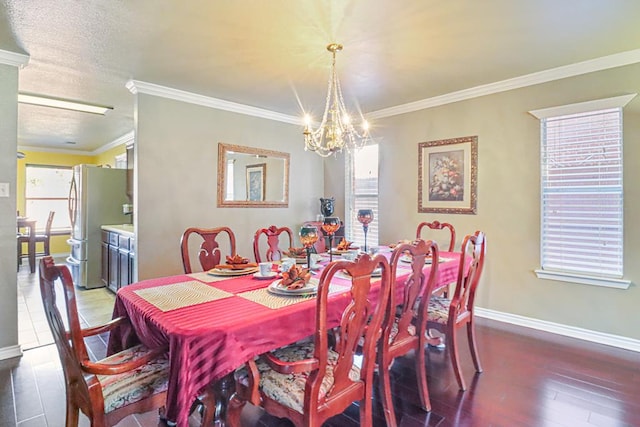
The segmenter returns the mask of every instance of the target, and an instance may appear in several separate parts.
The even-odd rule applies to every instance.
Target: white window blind
[[[623,234],[622,107],[545,118],[541,120],[542,140],[542,213],[541,259],[543,270],[547,270],[603,277],[620,278],[623,274]]]
[[[369,225],[367,236],[367,247],[370,248],[378,245],[378,226],[379,222],[378,207],[378,144],[366,146],[358,150],[346,154],[346,186],[345,191],[347,216],[345,220],[346,234],[347,239],[354,242],[362,248],[364,244],[364,232],[362,224],[357,219],[357,212],[361,209],[372,209],[374,213],[374,220]]]

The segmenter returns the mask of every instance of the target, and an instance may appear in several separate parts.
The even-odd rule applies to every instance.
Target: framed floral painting
[[[477,136],[423,142],[418,144],[418,212],[429,213],[476,214],[477,162]]]

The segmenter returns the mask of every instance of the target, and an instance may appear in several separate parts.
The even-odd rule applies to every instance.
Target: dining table
[[[30,270],[31,273],[35,273],[36,261],[36,220],[26,217],[17,217],[17,230],[26,229],[28,232],[28,238],[27,242],[28,250],[28,258]]]
[[[125,317],[131,320],[112,332],[109,338],[108,353],[112,354],[141,342],[149,347],[168,346],[170,363],[165,416],[169,422],[187,427],[190,410],[194,401],[206,387],[226,377],[254,357],[312,335],[315,331],[316,294],[295,296],[273,294],[270,289],[275,278],[264,280],[253,274],[237,276],[213,275],[210,271],[144,280],[121,288],[116,295],[113,317]],[[348,302],[351,278],[338,273],[330,283],[328,305],[328,324],[337,325],[342,312]],[[460,254],[441,252],[436,289],[456,281]],[[400,263],[397,272],[397,283],[402,284],[411,272],[410,264]],[[391,251],[380,251],[389,259]],[[379,280],[373,279],[372,292]],[[425,263],[425,274],[432,266]]]

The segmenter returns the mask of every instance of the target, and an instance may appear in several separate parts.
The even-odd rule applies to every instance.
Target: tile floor
[[[54,343],[44,312],[40,294],[38,272],[31,274],[27,263],[23,263],[18,273],[18,318],[19,342],[23,350],[35,348]],[[82,326],[85,327],[104,323],[111,320],[115,297],[113,293],[105,288],[100,288],[88,290],[76,288],[76,294],[78,302],[78,309]],[[64,263],[64,257],[56,258],[56,263]]]

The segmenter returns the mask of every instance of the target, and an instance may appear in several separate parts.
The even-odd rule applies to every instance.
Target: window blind
[[[542,236],[541,249],[542,269],[606,277],[623,277],[623,192],[622,157],[622,108],[613,108],[604,110],[546,118],[541,121],[542,131]]]
[[[362,247],[364,243],[364,232],[362,224],[357,219],[357,212],[361,209],[373,209],[374,219],[369,225],[367,236],[367,247],[378,246],[378,226],[379,222],[378,207],[378,145],[369,145],[357,151],[353,151],[346,156],[346,168],[347,176],[345,194],[347,199],[345,204],[348,210],[345,221],[347,239]]]

